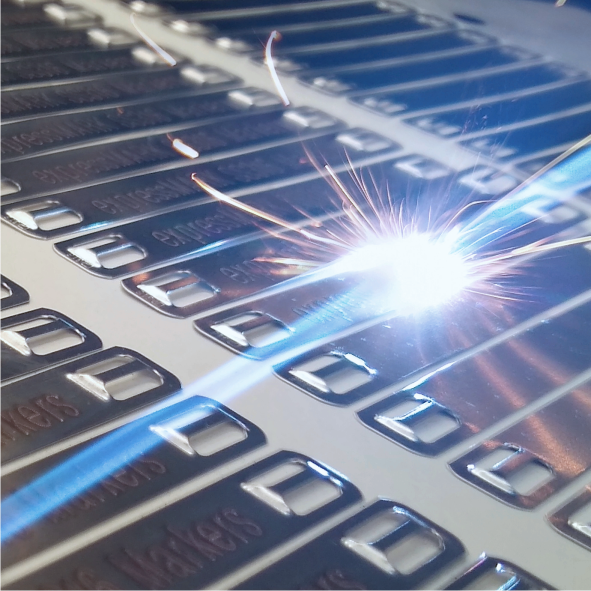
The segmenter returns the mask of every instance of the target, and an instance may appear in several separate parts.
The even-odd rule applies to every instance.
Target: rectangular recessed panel
[[[180,383],[172,374],[137,353],[119,347],[115,347],[19,381],[4,386],[2,400],[2,439],[3,445],[2,462],[6,463],[118,418],[132,411],[164,398],[180,389]],[[153,379],[148,382],[142,379],[144,386],[131,397],[118,396],[117,392],[122,392],[120,380],[136,373],[142,378],[142,372],[150,374]],[[126,380],[125,389],[134,387],[133,380]]]
[[[7,196],[11,201],[44,195],[49,195],[118,178],[133,176],[149,170],[187,166],[193,157],[206,161],[216,159],[239,150],[248,150],[260,145],[293,141],[305,136],[307,132],[313,135],[317,130],[307,130],[302,126],[292,124],[289,119],[289,112],[277,111],[235,117],[224,121],[209,123],[168,133],[155,134],[144,138],[126,139],[116,142],[82,148],[8,163],[3,166],[3,175],[20,185],[20,192]],[[326,116],[325,131],[330,131],[340,127],[338,120]],[[181,148],[176,144],[182,141]]]
[[[258,216],[223,203],[213,202],[162,215],[156,218],[134,222],[118,227],[116,232],[107,230],[83,237],[61,242],[56,245],[57,251],[92,273],[107,277],[120,277],[160,263],[169,262],[215,249],[222,249],[253,238],[267,227],[277,231],[277,225],[263,220]],[[334,190],[324,181],[315,185],[321,189],[318,193],[302,192],[298,185],[291,186],[242,198],[241,202],[275,216],[279,216],[289,224],[305,222],[312,217],[323,216],[334,211],[340,205],[334,202]],[[141,265],[127,266],[123,265],[113,269],[106,269],[96,262],[92,244],[100,240],[113,240],[116,238],[126,240],[141,248],[145,255]],[[395,147],[388,143],[377,151],[387,155]],[[367,152],[358,149],[365,157]]]
[[[407,507],[382,499],[374,503],[364,510],[258,574],[238,585],[236,589],[412,589],[460,557],[463,552],[462,543],[455,537]],[[423,539],[415,545],[409,544],[414,536],[422,535]],[[427,554],[423,551],[429,544],[431,552]],[[406,550],[403,563],[401,550]]]
[[[566,83],[579,77],[575,74],[556,64],[538,64],[505,72],[466,77],[465,79],[424,85],[419,88],[377,92],[367,96],[363,95],[355,98],[354,102],[382,114],[396,116],[405,112],[451,106],[457,103],[482,99],[508,93],[531,90],[560,82],[562,80]],[[559,93],[572,89],[576,96],[585,96],[584,92],[588,86],[589,82],[580,82],[559,90]],[[511,106],[511,99],[507,99],[507,108]],[[561,106],[557,103],[556,110]]]
[[[3,542],[3,562],[6,567],[79,533],[174,487],[187,480],[195,478],[264,444],[266,438],[260,429],[222,405],[206,398],[193,397],[151,415],[131,426],[67,450],[11,473],[2,478],[3,507],[12,506],[11,515],[26,515],[38,510],[42,513],[15,536]],[[211,429],[235,426],[243,436],[240,440],[215,448],[213,452],[205,454],[200,450],[212,437]],[[190,442],[189,435],[193,438],[202,437],[200,444],[186,450],[181,444]],[[8,519],[5,524],[8,528],[14,522]],[[76,474],[76,481],[72,482],[71,474]]]
[[[517,49],[508,47],[480,48],[449,56],[417,58],[401,64],[377,66],[373,67],[369,66],[361,70],[338,72],[333,75],[329,73],[322,76],[306,75],[299,78],[306,84],[333,94],[355,94],[379,88],[430,80],[445,76],[460,75],[496,67],[510,65],[523,59],[531,59],[531,55]]]
[[[171,67],[162,71],[147,71],[140,73],[115,74],[98,80],[71,82],[48,88],[39,88],[3,91],[2,116],[5,121],[23,120],[48,114],[74,111],[86,108],[93,108],[109,105],[120,107],[132,101],[142,100],[151,101],[157,98],[193,93],[196,88],[225,88],[237,85],[238,79],[231,75],[210,66]],[[187,75],[196,72],[202,72],[201,78],[194,75]]]
[[[64,315],[52,310],[43,308],[7,317],[2,320],[1,348],[2,358],[2,382],[12,380],[44,369],[50,366],[101,348],[102,344],[98,336]]]
[[[297,534],[331,516],[360,499],[359,491],[340,474],[308,457],[290,452],[280,452],[127,527],[15,583],[18,588],[46,585],[55,586],[63,579],[73,586],[79,586],[80,568],[92,574],[93,586],[106,585],[129,589],[164,587],[170,589],[201,588],[290,539]],[[338,497],[304,515],[293,512],[287,504],[285,513],[280,509],[287,495],[304,484],[316,481],[325,482],[339,492]],[[298,466],[300,472],[273,485],[250,488],[246,483],[280,465]],[[163,563],[160,556],[167,557]]]
[[[177,129],[188,123],[221,118],[245,112],[249,109],[263,109],[256,104],[248,105],[234,99],[231,92],[207,94],[203,96],[195,95],[130,105],[123,107],[96,109],[90,112],[57,116],[4,125],[2,129],[2,154],[4,162],[80,145],[95,143],[121,135],[128,134],[146,133],[159,128]],[[256,89],[245,89],[238,94],[238,98],[249,97],[249,93],[256,93],[252,100],[267,98],[266,108],[271,108],[279,104],[279,99]]]

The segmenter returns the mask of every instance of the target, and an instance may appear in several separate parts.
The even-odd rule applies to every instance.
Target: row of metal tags
[[[3,319],[0,326],[3,379],[0,430],[3,476],[0,483],[1,555],[4,569],[0,582],[7,589],[92,589],[199,588],[241,566],[312,525],[360,500],[360,492],[338,473],[307,457],[283,451],[242,471],[17,582],[11,582],[9,566],[25,560],[168,490],[264,444],[266,436],[254,425],[213,400],[197,397],[181,399],[174,405],[169,397],[181,386],[172,375],[131,350],[112,348],[69,361],[65,360],[100,347],[98,338],[63,316],[44,309]],[[381,500],[312,543],[323,564],[307,563],[301,577],[321,577],[331,588],[342,589],[351,584],[409,589],[434,575],[464,552],[459,540],[405,506]],[[488,558],[453,585],[459,590],[474,578],[496,571],[500,584],[513,579],[548,587],[512,565]],[[84,342],[50,353],[36,350],[36,339],[61,332],[74,332]],[[297,553],[258,577],[272,577],[291,573]],[[132,412],[166,398],[170,404],[128,423]],[[93,429],[118,419],[127,425],[91,440]],[[86,434],[87,441],[61,452],[55,444]],[[66,362],[57,367],[46,367],[59,361]],[[413,551],[408,559],[408,543]]]

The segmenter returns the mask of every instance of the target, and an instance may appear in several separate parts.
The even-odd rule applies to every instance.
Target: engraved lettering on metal
[[[2,406],[2,461],[6,463],[103,424],[137,409],[162,399],[181,388],[178,380],[171,374],[139,354],[124,348],[115,347],[83,358],[9,384],[3,387]]]
[[[493,558],[483,554],[480,560],[465,573],[450,584],[446,589],[449,590],[458,590],[478,588],[479,582],[486,580],[487,585],[492,585],[491,581],[486,577],[494,577],[498,584],[497,589],[502,590],[509,589],[532,590],[550,590],[554,588],[524,570],[505,560]],[[487,586],[488,589],[493,587]]]
[[[510,276],[502,284],[507,293],[537,294],[533,297],[527,296],[511,305],[488,298],[484,307],[478,300],[461,297],[444,308],[425,312],[418,319],[399,316],[350,336],[338,339],[297,357],[274,369],[279,377],[309,394],[332,404],[346,405],[391,386],[418,371],[441,364],[453,354],[483,342],[549,308],[591,288],[591,258],[587,249],[579,246],[563,250],[559,266],[553,253],[528,261],[528,273],[526,278],[521,274]],[[437,402],[463,422],[443,439],[421,446],[421,453],[435,454],[512,412],[518,406],[537,399],[543,393],[589,367],[589,353],[585,331],[589,331],[589,305],[532,329],[522,336],[437,373],[413,391]],[[338,359],[345,358],[359,360],[372,371],[367,373],[368,379],[337,393],[317,379],[305,366],[324,357]],[[382,428],[373,420],[372,416],[393,407],[400,398],[396,395],[371,410],[363,411],[363,422],[391,439],[395,433]],[[517,400],[500,382],[491,382],[488,368],[512,381],[521,392]],[[552,358],[552,367],[545,362],[539,372],[530,364],[528,354],[534,351],[540,359]],[[488,413],[479,413],[478,408],[485,403]],[[410,446],[411,442],[404,437],[397,442]],[[572,342],[578,343],[570,354]]]
[[[0,207],[0,217],[25,233],[44,238],[59,236],[76,231],[96,228],[131,219],[148,216],[171,207],[208,199],[190,176],[193,172],[213,186],[230,194],[254,192],[255,187],[264,182],[296,180],[303,175],[318,175],[308,155],[317,153],[330,162],[338,163],[346,157],[343,148],[333,134],[313,140],[276,147],[175,171],[146,174],[140,178],[126,179],[95,187],[79,189],[60,194],[58,199],[34,199],[21,201],[17,204]],[[305,201],[311,215],[321,215],[335,209],[334,200],[329,199],[328,183],[322,182],[314,185],[301,185],[302,189],[286,187],[282,190],[252,198],[257,200],[256,207],[280,209],[273,201],[282,204],[282,209],[293,209],[293,203]],[[316,192],[318,201],[312,213],[312,199],[303,192],[308,188]],[[47,224],[38,218],[46,215],[55,220]],[[59,210],[68,210],[69,216],[57,216]],[[350,153],[351,162],[358,162],[356,154]],[[320,204],[325,204],[325,213],[320,208]],[[168,238],[163,244],[172,245]],[[161,242],[163,234],[158,233]]]
[[[84,251],[88,245],[113,240],[115,233],[107,231],[58,243],[56,247],[57,251],[86,270],[101,276],[116,278],[159,264],[197,256],[209,250],[219,250],[245,242],[261,235],[270,224],[257,217],[215,201],[180,211],[163,214],[151,220],[142,220],[118,227],[116,236],[132,243],[144,254],[143,259],[132,264],[120,262],[116,265],[96,267],[76,254]],[[241,201],[293,223],[309,222],[313,218],[322,217],[339,212],[341,207],[335,202],[334,192],[326,182],[318,182],[319,192],[310,194],[297,185],[244,197]],[[258,167],[263,166],[262,174],[266,174],[264,162],[255,155],[254,170],[242,170],[240,165],[244,160],[233,160],[219,164],[246,181],[260,179]],[[287,164],[307,171],[311,168],[309,155],[302,161],[291,160],[294,152],[290,152]],[[112,203],[105,197],[103,202],[98,196],[93,205],[105,203],[105,208],[112,209],[118,202]],[[190,195],[195,191],[196,185],[188,176],[183,182],[191,186]],[[273,174],[281,173],[271,160]],[[274,149],[277,154],[281,154],[279,147]],[[278,164],[287,165],[281,158]],[[157,186],[159,198],[161,193]],[[302,150],[301,144],[297,150]]]
[[[2,556],[5,567],[75,535],[176,486],[181,483],[205,473],[264,444],[266,438],[259,428],[222,405],[206,398],[193,397],[189,403],[185,402],[175,416],[164,423],[153,425],[153,436],[143,435],[147,451],[138,455],[130,454],[126,463],[64,503],[18,535],[3,543]],[[92,448],[109,440],[100,438],[72,448],[2,477],[3,498],[27,486],[27,500],[33,508],[45,497],[64,496],[58,484],[36,479],[67,461],[71,463],[80,457],[76,472],[78,479],[84,478],[89,468],[84,462],[85,453],[92,453]],[[195,451],[191,454],[183,453],[166,437],[162,437],[171,422],[194,440],[207,437],[215,428],[232,427],[242,432],[245,437],[206,455]]]
[[[130,48],[109,48],[97,51],[93,50],[40,56],[26,57],[7,62],[2,62],[1,68],[2,84],[5,88],[36,86],[78,79],[89,79],[120,72],[134,72],[146,69],[162,69],[170,67],[163,59],[151,52],[155,57],[153,63],[149,63],[142,59],[142,52],[147,51],[142,45]]]
[[[0,276],[2,289],[1,309],[4,310],[21,305],[25,304],[29,302],[29,295],[27,291],[19,285],[2,275]]]
[[[283,543],[299,533],[360,500],[360,493],[355,487],[331,469],[305,456],[289,452],[280,452],[274,455],[127,527],[15,583],[15,587],[57,586],[61,581],[70,586],[80,586],[80,577],[85,575],[91,578],[93,586],[135,589],[156,588],[200,588],[246,564],[253,559]],[[318,483],[334,483],[340,492],[339,496],[306,514],[282,514],[241,488],[241,484],[262,476],[272,470],[287,465],[303,468],[309,466],[319,468],[314,477]]]
[[[171,133],[159,133],[144,138],[126,139],[116,142],[93,146],[7,163],[3,166],[3,175],[20,186],[20,192],[9,196],[10,201],[45,195],[54,195],[61,192],[118,178],[123,178],[136,175],[144,171],[192,166],[190,161],[171,146]],[[342,126],[337,120],[332,118],[317,131],[315,127],[306,123],[307,119],[295,119],[289,116],[291,112],[276,111],[238,116],[220,122],[203,124],[174,132],[173,136],[198,153],[200,161],[214,160],[238,150],[251,151],[258,146],[275,143],[286,143],[331,131]]]
[[[2,365],[2,382],[45,369],[50,366],[101,348],[102,344],[98,336],[62,314],[48,309],[41,308],[2,319],[1,343]],[[50,345],[47,349],[42,345]]]
[[[583,491],[557,510],[547,517],[552,526],[565,536],[591,550],[591,485],[588,485]]]
[[[591,467],[591,418],[586,410],[591,401],[591,388],[586,384],[487,441],[450,464],[453,471],[464,480],[502,501],[519,508],[531,510]],[[490,467],[491,458],[496,458],[505,455]]]
[[[388,500],[378,500],[367,508],[288,556],[237,586],[240,589],[406,589],[416,588],[421,582],[447,566],[463,554],[463,547],[459,540],[441,528],[407,507]],[[416,560],[405,566],[396,560],[396,548],[418,536],[424,543],[427,539],[432,552],[425,556],[417,556]]]
[[[85,108],[111,105],[121,107],[132,101],[152,101],[156,98],[192,94],[198,89],[208,92],[212,90],[236,86],[239,79],[216,68],[195,66],[182,66],[160,71],[147,71],[139,73],[114,74],[94,81],[71,82],[53,86],[23,90],[8,90],[3,93],[2,116],[5,121],[15,121],[28,119],[51,113],[73,112]],[[195,72],[201,72],[202,76],[196,76]]]
[[[97,109],[91,112],[55,116],[39,120],[10,123],[3,126],[1,149],[4,162],[55,151],[68,147],[96,143],[107,138],[130,133],[146,132],[154,129],[163,128],[173,131],[187,123],[214,120],[250,110],[270,110],[277,107],[279,100],[269,93],[246,88],[242,93],[243,100],[237,100],[232,92],[200,94],[144,103],[136,103],[124,107]],[[248,103],[244,97],[251,97],[252,101]]]

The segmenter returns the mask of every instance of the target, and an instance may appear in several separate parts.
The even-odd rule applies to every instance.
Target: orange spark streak
[[[172,139],[172,146],[178,153],[187,158],[191,159],[195,159],[199,157],[199,152],[179,139]]]

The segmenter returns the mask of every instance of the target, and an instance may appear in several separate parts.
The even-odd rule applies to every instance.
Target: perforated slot
[[[364,543],[368,544],[380,539],[408,520],[406,515],[389,510],[389,511],[380,513],[362,524],[347,532],[344,538],[353,540],[360,543]]]
[[[388,560],[398,572],[406,575],[412,573],[441,553],[442,549],[436,536],[428,530],[423,530],[412,534],[405,538],[399,543],[389,548],[386,554]]]
[[[434,443],[460,427],[459,420],[444,407],[436,403],[432,399],[416,394],[412,395],[402,396],[387,409],[376,414],[374,418],[376,422],[386,427],[397,434],[411,441],[426,443]]]
[[[20,192],[21,188],[19,184],[9,179],[3,178],[0,181],[0,196],[7,196],[16,193]]]
[[[261,312],[252,312],[231,319],[222,323],[212,325],[211,329],[242,347],[264,347],[289,337],[291,333],[287,327],[281,322]]]
[[[241,488],[283,515],[306,515],[333,501],[341,495],[341,489],[339,483],[335,480],[321,467],[310,461],[305,463],[294,461],[278,466],[251,480],[241,484]]]
[[[85,243],[84,245],[70,247],[68,250],[71,254],[93,268],[99,268],[114,269],[144,259],[146,255],[139,247],[120,236],[116,235]]]
[[[36,319],[22,323],[2,331],[2,341],[23,355],[34,355],[45,356],[58,351],[79,345],[84,342],[82,335],[55,318],[47,317]]]
[[[506,445],[500,449],[496,450],[474,464],[468,466],[468,470],[475,476],[500,489],[509,494],[524,496],[530,495],[553,479],[554,475],[551,469],[535,456],[526,450],[522,450],[510,445]]]
[[[296,366],[289,371],[291,375],[312,387],[325,393],[331,392],[335,394],[346,394],[368,383],[373,379],[375,372],[368,367],[363,360],[351,354],[339,355],[323,355]]]
[[[184,271],[179,271],[164,274],[149,280],[138,285],[138,289],[149,295],[167,306],[172,306],[180,308],[187,307],[212,297],[217,293],[216,289],[190,272]]]
[[[212,426],[189,437],[189,443],[196,453],[203,456],[209,456],[219,452],[246,439],[247,437],[247,432],[241,425],[233,421],[228,421]]]
[[[340,496],[340,489],[329,481],[325,480],[314,480],[301,487],[287,493],[284,498],[287,504],[296,515],[306,515],[336,499]]]
[[[83,220],[82,216],[70,208],[63,206],[58,201],[46,201],[34,205],[15,208],[7,210],[6,214],[7,216],[28,229],[35,230],[40,229],[44,231],[49,231],[72,225],[78,224]]]
[[[517,583],[518,577],[513,572],[500,568],[495,569],[491,569],[481,575],[470,583],[470,589],[477,590],[493,590],[513,589],[517,587],[512,586],[512,583]]]
[[[163,384],[163,378],[156,372],[137,359],[126,355],[122,355],[79,369],[76,373],[68,374],[68,378],[86,390],[103,400],[111,399],[122,401],[155,389]]]

